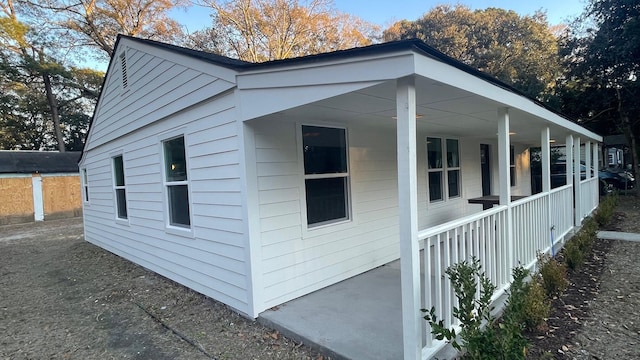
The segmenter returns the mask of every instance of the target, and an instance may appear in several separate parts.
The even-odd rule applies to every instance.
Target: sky
[[[403,20],[415,20],[435,6],[442,3],[460,3],[474,9],[484,9],[490,7],[496,7],[515,11],[521,15],[531,15],[537,10],[546,11],[549,23],[553,25],[570,21],[582,12],[585,6],[586,0],[463,0],[459,1],[433,0],[334,0],[335,7],[342,12],[357,16],[365,20],[381,26],[384,28],[396,21]],[[205,8],[194,6],[186,10],[176,10],[171,14],[177,21],[185,26],[189,34],[210,24],[209,10]]]

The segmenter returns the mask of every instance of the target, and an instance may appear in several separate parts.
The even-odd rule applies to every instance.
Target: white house
[[[427,357],[442,345],[422,329],[420,307],[435,305],[451,324],[451,292],[442,274],[447,265],[472,255],[480,257],[493,281],[504,291],[515,263],[534,264],[536,250],[549,251],[550,240],[558,243],[598,205],[597,178],[581,180],[569,171],[567,185],[551,191],[549,184],[549,143],[568,145],[568,164],[586,148],[583,161],[597,163],[598,145],[602,138],[549,110],[506,85],[444,55],[417,40],[395,42],[293,59],[255,64],[147,40],[120,36],[111,60],[80,163],[84,204],[85,236],[88,241],[228,305],[253,318],[262,311],[400,258],[402,266],[403,331],[405,359]],[[543,192],[531,197],[529,150],[533,146],[543,147]]]

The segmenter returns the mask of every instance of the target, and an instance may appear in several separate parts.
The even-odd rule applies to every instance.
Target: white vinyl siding
[[[122,98],[119,71],[109,73],[96,116],[81,166],[90,173],[91,187],[91,205],[84,210],[85,236],[88,241],[247,314],[251,313],[250,302],[246,242],[244,227],[241,173],[242,164],[239,154],[238,125],[235,120],[234,95],[230,92],[220,94],[213,85],[227,82],[130,47],[127,52],[128,59],[129,93]],[[166,200],[163,164],[162,141],[175,136],[178,128],[185,139],[189,181],[191,232],[189,239],[166,231]],[[125,153],[126,189],[129,227],[112,226],[115,215],[111,155],[115,150]],[[215,96],[215,100],[200,102],[204,98]],[[205,78],[212,87],[201,82]],[[187,59],[185,65],[194,59]]]

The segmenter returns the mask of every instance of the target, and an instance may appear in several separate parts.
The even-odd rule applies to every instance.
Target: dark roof
[[[78,165],[78,161],[82,152],[66,152],[62,153],[58,152],[22,151],[0,151],[0,173],[75,173],[79,172]]]
[[[603,138],[603,142],[605,146],[622,145],[627,145],[627,139],[625,135],[623,134],[619,134],[617,135],[612,135],[604,136]]]
[[[461,70],[506,90],[524,97],[570,121],[574,121],[568,117],[551,108],[535,99],[531,98],[519,90],[499,80],[492,76],[480,71],[449,56],[428,45],[423,40],[415,39],[393,41],[355,48],[293,58],[256,63],[248,62],[223,56],[146,39],[142,39],[118,34],[118,41],[123,38],[161,48],[239,71],[277,67],[320,62],[327,60],[334,60],[345,59],[356,56],[373,56],[398,51],[410,50],[415,51]]]

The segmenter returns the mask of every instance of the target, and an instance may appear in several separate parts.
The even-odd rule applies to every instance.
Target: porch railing
[[[585,217],[589,214],[596,208],[598,204],[599,190],[598,186],[599,184],[599,179],[596,177],[585,179],[586,180],[581,180],[580,193],[581,209],[582,211],[581,218]]]
[[[528,267],[535,265],[537,252],[549,252],[552,244],[561,240],[573,227],[573,187],[569,184],[549,192],[527,197],[511,203],[509,207],[501,206],[420,231],[417,236],[422,249],[421,283],[422,305],[426,310],[434,307],[438,318],[443,320],[446,327],[458,327],[460,322],[453,317],[453,309],[457,304],[453,289],[445,272],[448,267],[463,260],[469,260],[474,256],[479,260],[486,275],[497,287],[494,299],[504,294],[511,281],[511,269],[518,264]],[[427,358],[445,343],[432,338],[430,327],[425,325],[423,337],[423,358]],[[510,212],[512,219],[512,242],[508,241],[508,218]]]

